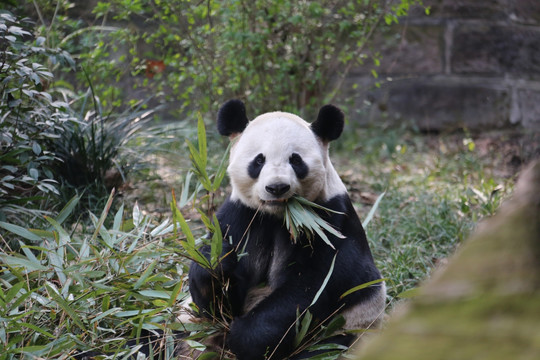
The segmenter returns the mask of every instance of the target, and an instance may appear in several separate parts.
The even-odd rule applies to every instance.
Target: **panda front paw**
[[[235,271],[236,267],[238,261],[236,252],[233,246],[227,242],[223,242],[222,254],[218,265],[216,271],[226,278],[230,277],[230,275]]]
[[[285,331],[281,331],[272,324],[266,321],[258,321],[261,319],[250,318],[248,314],[234,319],[230,325],[230,329],[227,338],[227,346],[236,356],[238,360],[262,360],[270,358],[275,359],[283,359],[293,350],[290,348],[290,336],[284,336]]]
[[[265,359],[270,353],[266,346],[262,348],[258,343],[261,340],[255,338],[255,332],[250,327],[248,322],[242,318],[236,318],[231,324],[229,333],[227,337],[227,346],[236,356],[238,360],[254,360]]]

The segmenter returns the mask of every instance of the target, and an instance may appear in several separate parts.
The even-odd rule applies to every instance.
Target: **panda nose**
[[[280,196],[284,194],[290,189],[290,185],[282,183],[276,183],[278,184],[274,184],[266,186],[265,188],[267,192],[275,196]]]

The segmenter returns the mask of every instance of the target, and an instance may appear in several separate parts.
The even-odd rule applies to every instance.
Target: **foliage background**
[[[378,28],[396,21],[417,1],[266,1],[194,2],[178,0],[88,2],[83,6],[77,2],[36,0],[10,6],[12,15],[2,11],[0,27],[1,70],[0,167],[0,285],[0,360],[27,357],[62,358],[87,350],[125,352],[126,341],[145,330],[177,330],[178,302],[186,297],[186,260],[199,258],[198,248],[215,209],[224,193],[222,156],[226,148],[211,128],[202,136],[204,126],[222,101],[235,96],[246,101],[251,115],[278,108],[309,116],[339,92],[342,79],[356,62],[371,62],[376,77],[377,49],[369,49],[369,39]],[[389,307],[408,293],[457,247],[479,218],[492,214],[512,185],[507,176],[498,176],[479,152],[472,137],[465,133],[449,139],[428,138],[405,128],[389,128],[383,123],[360,129],[352,119],[335,149],[336,165],[347,184],[357,210],[365,219],[377,196],[386,192],[367,230],[377,264],[389,281]],[[197,349],[216,325],[195,326],[191,344]],[[184,122],[154,121],[161,116],[168,120],[174,113]],[[214,247],[213,265],[219,255],[216,239],[210,240]],[[160,104],[174,104],[175,109],[160,112]],[[167,352],[174,346],[173,337],[166,337]],[[20,19],[29,15],[35,22]]]

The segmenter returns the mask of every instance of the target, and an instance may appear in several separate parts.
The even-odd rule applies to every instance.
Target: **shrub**
[[[19,215],[34,210],[34,215],[39,213],[48,197],[59,194],[57,182],[50,165],[58,158],[51,149],[55,141],[60,137],[71,118],[68,103],[55,99],[48,88],[53,79],[53,74],[42,63],[46,61],[52,64],[74,65],[68,53],[58,49],[50,49],[44,46],[44,38],[40,37],[33,40],[28,21],[19,20],[7,13],[1,13],[0,18],[0,164],[0,219],[22,220]]]
[[[102,207],[111,189],[121,187],[132,169],[141,164],[142,157],[125,149],[126,143],[133,139],[147,120],[154,114],[153,110],[142,110],[144,101],[119,113],[112,110],[104,113],[91,85],[84,95],[77,96],[66,82],[55,83],[53,74],[44,63],[59,70],[75,68],[75,64],[68,53],[60,49],[51,49],[45,46],[45,37],[34,38],[31,32],[32,23],[18,19],[8,13],[0,14],[0,86],[2,90],[0,100],[0,219],[25,223],[29,214],[36,215],[50,214],[76,194],[81,196],[78,208],[96,211]]]
[[[176,110],[195,108],[205,113],[227,98],[242,98],[256,113],[278,109],[301,113],[331,100],[340,89],[342,80],[353,65],[372,59],[374,70],[379,61],[375,51],[368,51],[371,37],[379,26],[397,21],[398,16],[404,16],[412,4],[419,4],[422,0],[362,0],[288,1],[281,0],[227,1],[143,0],[137,1],[111,0],[98,2],[93,11],[101,25],[77,29],[65,44],[77,50],[80,59],[94,69],[92,75],[96,90],[106,106],[118,106],[127,83],[134,86],[138,92],[163,93],[169,101],[174,102]],[[119,86],[110,86],[112,82],[100,83],[102,79],[113,79]]]
[[[53,168],[58,180],[62,184],[60,192],[65,202],[75,195],[79,195],[81,199],[81,208],[94,212],[103,207],[108,193],[114,189],[118,190],[124,186],[132,170],[145,161],[143,157],[143,147],[138,147],[139,155],[128,150],[127,143],[139,135],[140,130],[153,114],[153,110],[141,110],[139,106],[133,109],[129,108],[121,113],[112,113],[104,114],[97,98],[93,96],[93,92],[90,90],[76,102],[72,103],[72,107],[80,107],[77,112],[73,111],[75,117],[65,125],[65,130],[58,140],[54,142],[54,153],[59,160]],[[86,107],[93,102],[94,106],[87,110]]]

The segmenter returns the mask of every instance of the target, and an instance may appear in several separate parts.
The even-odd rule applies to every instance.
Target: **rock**
[[[500,128],[508,125],[511,99],[508,91],[504,89],[491,88],[486,86],[445,82],[444,84],[436,81],[424,80],[411,83],[407,81],[392,83],[389,87],[387,102],[388,112],[399,115],[401,118],[413,120],[420,129],[430,132],[439,132],[452,129],[457,126],[470,129],[478,129],[483,127]]]
[[[453,50],[451,58],[452,72],[459,74],[500,74],[507,73],[524,78],[540,78],[540,31],[532,29],[490,24],[480,25],[474,24],[463,24],[455,29],[453,37]]]

